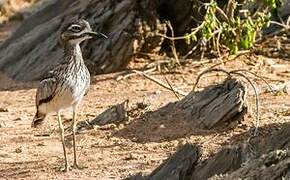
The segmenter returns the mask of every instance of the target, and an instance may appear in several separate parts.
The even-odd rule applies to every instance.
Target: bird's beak
[[[97,32],[96,32],[90,31],[92,32],[86,32],[86,34],[93,38],[103,38],[107,39],[108,38],[105,34]]]

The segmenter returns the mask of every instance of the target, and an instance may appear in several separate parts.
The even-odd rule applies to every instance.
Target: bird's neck
[[[64,47],[64,60],[69,62],[78,64],[82,64],[84,63],[83,61],[81,49],[79,43],[66,43]]]

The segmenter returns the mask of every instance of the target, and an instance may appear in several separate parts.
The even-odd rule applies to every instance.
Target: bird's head
[[[78,44],[87,39],[94,38],[107,38],[107,36],[101,33],[92,31],[92,30],[89,23],[85,20],[81,19],[70,23],[62,28],[61,35],[61,40],[64,42],[66,42],[74,44]]]

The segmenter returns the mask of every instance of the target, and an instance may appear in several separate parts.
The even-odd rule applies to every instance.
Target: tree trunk
[[[134,54],[141,51],[150,53],[159,51],[163,38],[155,35],[158,33],[163,34],[167,31],[164,24],[160,23],[156,9],[157,4],[147,0],[142,1],[130,0],[123,0],[119,2],[108,0],[95,0],[73,1],[74,0],[61,1],[55,0],[43,9],[24,21],[18,30],[0,46],[0,70],[6,73],[14,79],[28,81],[38,79],[62,60],[62,51],[59,42],[60,28],[65,24],[75,18],[83,18],[89,21],[93,29],[106,34],[110,38],[106,41],[102,40],[90,41],[82,46],[84,57],[91,72],[96,73],[106,73],[118,70],[125,67],[132,58]]]

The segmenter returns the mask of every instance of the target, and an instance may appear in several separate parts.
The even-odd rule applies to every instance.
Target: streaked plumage
[[[57,112],[59,125],[61,130],[61,137],[63,145],[65,164],[64,170],[68,172],[69,168],[67,159],[66,150],[64,143],[64,131],[61,120],[60,111],[67,108],[73,108],[73,134],[74,156],[74,167],[78,167],[76,154],[75,139],[76,113],[77,107],[89,87],[90,81],[90,75],[88,70],[84,63],[80,47],[81,42],[92,37],[107,37],[100,33],[92,32],[91,28],[88,22],[84,20],[79,20],[79,21],[68,24],[70,25],[65,26],[61,34],[61,38],[64,48],[64,60],[40,82],[36,95],[36,105],[37,111],[32,123],[32,127],[37,127],[45,118],[50,113]]]

